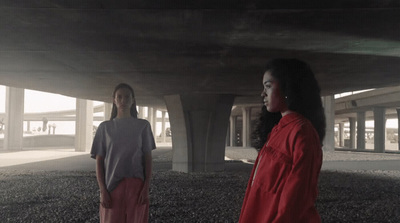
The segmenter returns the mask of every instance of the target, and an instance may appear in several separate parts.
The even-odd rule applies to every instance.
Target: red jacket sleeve
[[[322,163],[322,152],[319,138],[315,130],[312,126],[305,125],[301,127],[291,139],[290,145],[292,146],[291,150],[293,154],[293,161],[292,168],[286,180],[282,193],[277,215],[274,222],[321,222],[320,218],[314,206],[318,192],[318,177]]]

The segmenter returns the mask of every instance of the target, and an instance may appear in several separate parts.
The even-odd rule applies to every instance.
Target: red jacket
[[[239,221],[241,223],[279,222],[286,223],[300,223],[305,222],[310,223],[321,222],[320,217],[314,205],[318,193],[317,182],[322,163],[322,151],[319,137],[315,129],[309,121],[301,115],[296,113],[292,113],[282,117],[279,123],[272,129],[267,142],[259,153],[248,184],[243,204]]]

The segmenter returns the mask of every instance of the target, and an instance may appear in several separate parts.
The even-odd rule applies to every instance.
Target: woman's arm
[[[100,201],[101,205],[105,208],[111,208],[111,198],[109,193],[106,187],[105,182],[104,160],[104,158],[98,155],[96,157],[96,176],[100,191]]]
[[[294,146],[293,163],[292,170],[287,178],[282,192],[277,215],[273,222],[299,222],[302,220],[307,220],[307,222],[320,222],[319,215],[315,212],[316,210],[314,206],[318,192],[317,186],[319,174],[322,162],[322,152],[318,137],[313,131],[302,130],[298,135],[293,145]]]
[[[145,178],[143,188],[140,195],[139,199],[139,203],[143,204],[149,201],[149,191],[150,183],[152,172],[152,154],[150,150],[149,152],[148,152],[144,154],[145,164]]]

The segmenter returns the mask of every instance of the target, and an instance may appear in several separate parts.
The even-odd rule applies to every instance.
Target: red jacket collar
[[[289,124],[290,123],[296,120],[302,119],[304,117],[300,114],[295,112],[291,113],[290,113],[282,117],[278,124],[278,128],[282,128]]]

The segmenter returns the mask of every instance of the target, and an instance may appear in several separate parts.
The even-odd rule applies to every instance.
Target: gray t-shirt
[[[119,182],[125,178],[139,178],[144,180],[144,164],[145,166],[144,154],[156,148],[155,143],[149,122],[146,120],[130,117],[132,118],[128,118],[114,119],[109,121],[105,121],[100,124],[94,138],[91,150],[91,157],[95,159],[97,155],[104,158],[105,176],[105,183],[108,191],[110,192],[116,188]]]

